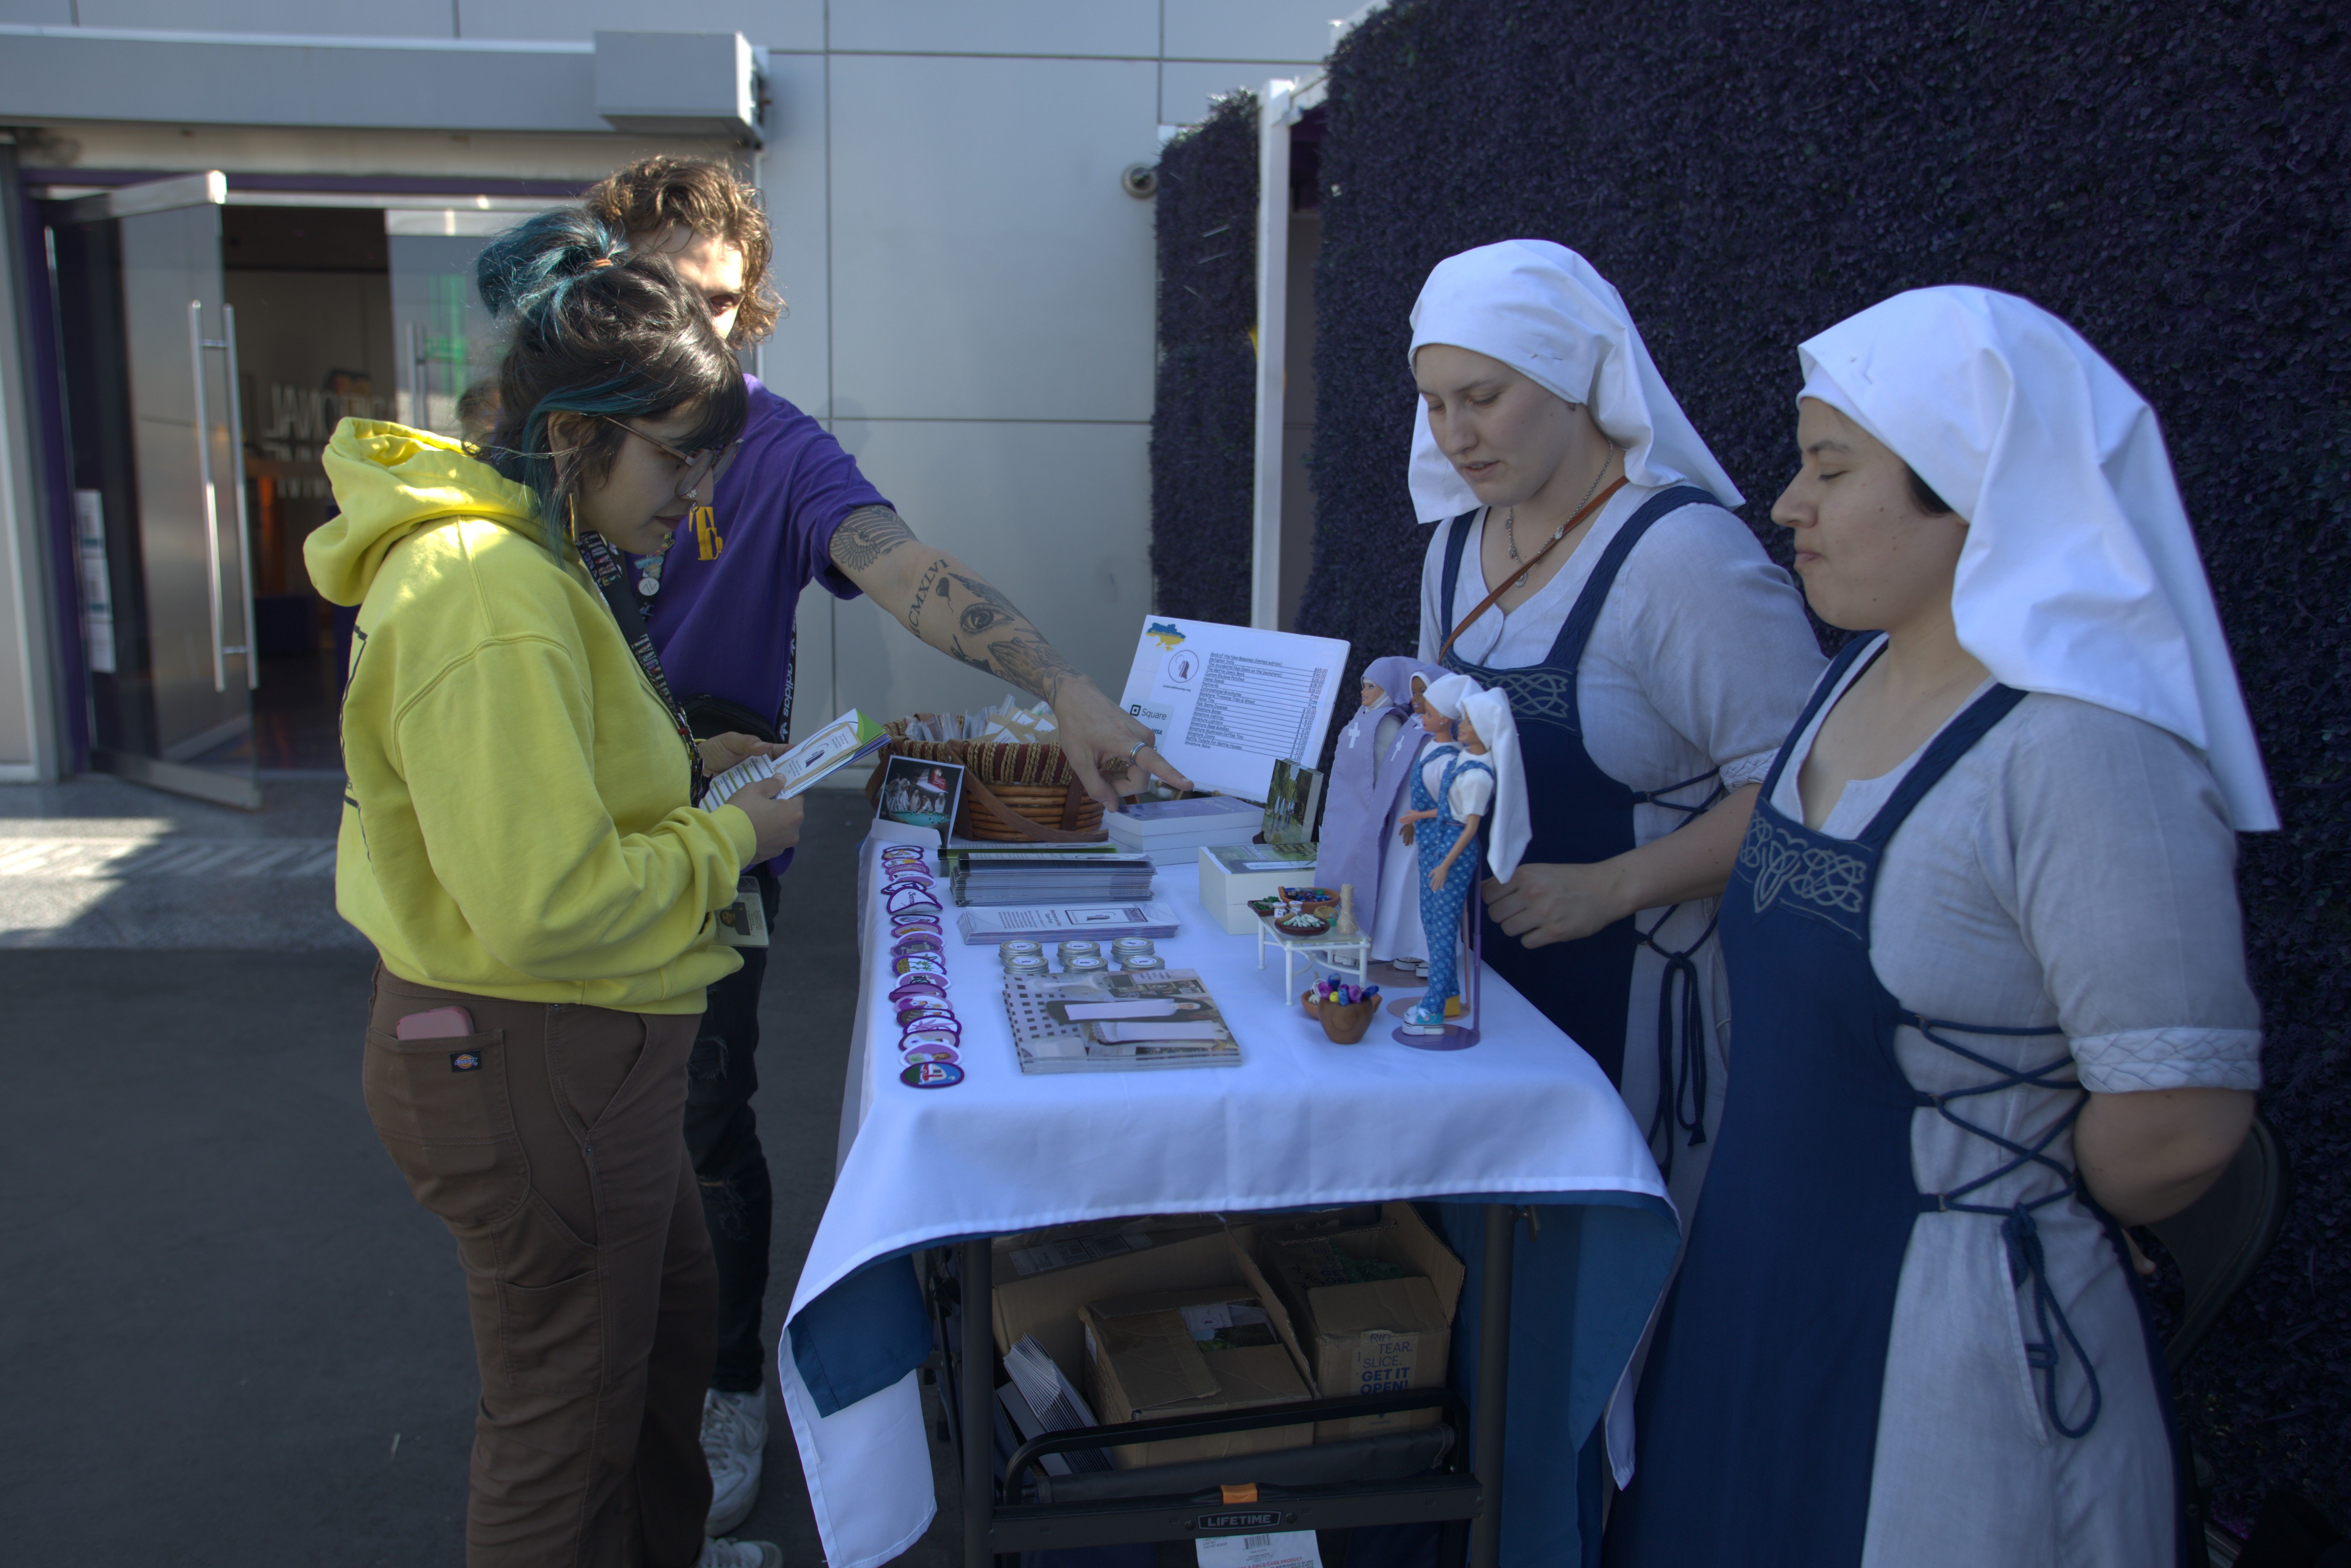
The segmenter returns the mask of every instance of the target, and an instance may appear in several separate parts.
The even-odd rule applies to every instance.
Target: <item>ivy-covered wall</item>
[[[1255,96],[1243,91],[1219,100],[1205,122],[1176,136],[1162,151],[1155,215],[1158,360],[1150,451],[1153,505],[1152,558],[1157,614],[1247,625],[1250,591],[1255,378],[1255,246],[1258,186],[1258,107]]]
[[[2074,323],[2145,392],[2160,415],[2279,794],[2284,831],[2243,838],[2240,878],[2268,1036],[2264,1110],[2283,1132],[2301,1189],[2281,1244],[2183,1379],[2189,1421],[2222,1473],[2220,1514],[2241,1526],[2270,1486],[2290,1484],[2351,1519],[2351,12],[2331,0],[1907,0],[1903,5],[1795,0],[1402,0],[1348,36],[1332,61],[1316,315],[1315,562],[1300,629],[1352,639],[1357,661],[1412,649],[1422,551],[1405,489],[1407,312],[1430,265],[1457,250],[1516,235],[1552,238],[1582,251],[1622,289],[1669,382],[1744,492],[1748,521],[1786,559],[1767,508],[1792,471],[1797,341],[1897,289],[1951,281],[2029,296]],[[1226,474],[1168,466],[1157,521],[1161,607],[1239,618],[1247,598],[1246,452]],[[1162,330],[1226,295],[1168,260],[1207,254],[1196,227],[1175,234],[1162,212]],[[1163,369],[1159,430],[1249,430],[1227,404],[1183,406]]]

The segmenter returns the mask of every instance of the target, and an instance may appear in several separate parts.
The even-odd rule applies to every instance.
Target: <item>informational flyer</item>
[[[1343,640],[1155,616],[1146,618],[1122,701],[1125,711],[1154,729],[1159,753],[1202,789],[1228,793],[1261,805],[1268,797],[1275,763],[1285,760],[1310,769],[1321,755],[1350,644]]]

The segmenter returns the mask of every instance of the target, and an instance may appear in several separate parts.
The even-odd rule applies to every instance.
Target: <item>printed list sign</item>
[[[1157,751],[1199,786],[1262,804],[1267,796],[1275,763],[1286,760],[1310,768],[1320,754],[1332,714],[1337,686],[1350,649],[1346,641],[1165,617],[1146,617],[1121,704],[1154,730]]]

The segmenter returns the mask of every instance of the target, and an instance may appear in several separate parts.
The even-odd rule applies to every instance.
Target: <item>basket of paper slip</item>
[[[900,756],[960,764],[966,771],[951,833],[970,839],[1001,842],[1092,843],[1105,839],[1102,807],[1086,793],[1054,737],[1055,725],[1048,704],[1024,707],[1009,696],[990,710],[954,714],[919,714],[884,725],[890,737],[866,785],[869,800],[876,802],[890,759]]]

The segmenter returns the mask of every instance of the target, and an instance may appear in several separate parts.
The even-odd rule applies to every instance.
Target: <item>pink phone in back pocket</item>
[[[467,1009],[451,1005],[404,1015],[396,1022],[395,1037],[402,1040],[462,1038],[475,1033],[475,1026]]]

